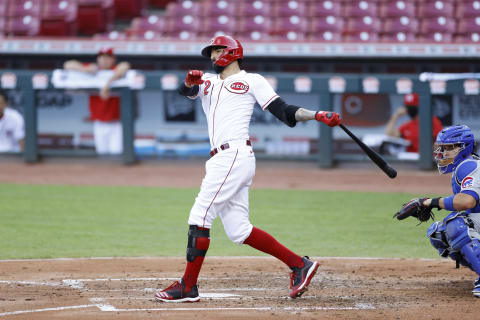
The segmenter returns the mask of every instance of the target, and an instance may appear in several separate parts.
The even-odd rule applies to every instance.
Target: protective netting
[[[480,232],[480,213],[473,213],[468,215],[468,219],[473,222],[474,226],[474,228],[479,234]]]

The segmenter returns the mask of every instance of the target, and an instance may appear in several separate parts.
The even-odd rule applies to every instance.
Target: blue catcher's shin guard
[[[472,270],[478,274],[480,277],[480,241],[477,239],[472,239],[472,241],[466,245],[461,249],[462,254],[467,262],[468,262]]]
[[[468,227],[465,222],[463,218],[457,217],[447,222],[446,229],[446,235],[448,242],[452,248],[452,249],[460,251],[462,256],[467,263],[470,268],[475,272],[480,275],[480,241],[477,239],[472,239],[469,234]]]

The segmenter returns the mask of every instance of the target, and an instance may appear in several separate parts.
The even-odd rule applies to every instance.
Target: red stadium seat
[[[174,2],[177,0],[149,0],[148,3],[151,6],[157,8],[165,9],[168,4],[172,2]]]
[[[480,43],[480,33],[473,32],[471,33],[467,33],[459,35],[456,35],[454,38],[454,42],[459,43]]]
[[[127,34],[122,32],[114,31],[109,32],[100,34],[95,34],[93,37],[94,40],[113,40],[111,41],[120,40],[126,40],[129,38]]]
[[[352,42],[378,42],[379,36],[378,34],[374,32],[362,31],[360,32],[354,32],[344,33],[343,38],[345,41]]]
[[[456,12],[455,14],[456,18],[460,19],[461,18],[471,18],[480,17],[480,1],[476,0],[463,0],[463,1],[457,4]]]
[[[307,16],[311,17],[340,16],[342,15],[342,9],[343,11],[342,3],[334,0],[323,0],[319,1],[315,1],[311,2],[307,9]]]
[[[2,16],[0,16],[0,35],[4,34],[6,30],[7,24],[6,18]]]
[[[307,7],[305,3],[299,1],[293,0],[283,3],[273,3],[272,7],[271,16],[274,17],[286,17],[295,15],[298,16],[305,16],[307,11]]]
[[[300,17],[293,15],[295,16],[277,18],[273,20],[271,31],[272,34],[284,34],[290,31],[293,31],[299,33],[304,33],[308,31],[309,24],[307,20]]]
[[[200,28],[200,21],[196,17],[189,15],[181,17],[171,17],[167,19],[165,31],[169,34],[184,31],[188,31],[191,33],[197,33]]]
[[[187,15],[194,16],[198,16],[200,12],[200,9],[199,4],[194,2],[190,0],[186,0],[184,1],[175,3],[175,2],[167,4],[166,15],[168,17],[183,16]]]
[[[443,43],[447,43],[452,42],[453,36],[451,33],[441,32],[432,32],[434,33],[423,34],[417,37],[420,41],[425,42]]]
[[[470,32],[476,33],[480,32],[480,16],[474,18],[460,19],[457,28],[457,33],[461,34],[466,33],[472,33]]]
[[[157,32],[163,32],[165,28],[166,22],[162,16],[154,15],[143,17],[137,17],[133,19],[128,31],[133,33],[142,32],[150,30]]]
[[[91,35],[111,30],[113,26],[114,18],[114,11],[113,0],[78,0],[78,28],[79,32],[87,35]]]
[[[445,17],[454,17],[454,8],[453,3],[448,1],[436,0],[434,1],[429,1],[425,3],[421,2],[419,4],[417,16],[424,18]]]
[[[265,32],[253,31],[251,32],[236,32],[233,34],[235,38],[240,40],[259,41],[266,41],[271,40],[271,36],[267,33]]]
[[[27,0],[29,1],[24,1],[12,2],[9,4],[7,12],[7,16],[12,17],[19,17],[32,16],[39,17],[41,13],[41,2],[36,0]]]
[[[378,13],[380,17],[384,18],[393,17],[402,17],[400,16],[415,17],[415,3],[411,1],[396,0],[398,1],[385,2],[380,4]]]
[[[248,17],[260,15],[261,16],[269,16],[271,12],[271,6],[269,2],[265,0],[256,0],[258,1],[250,2],[245,2],[243,1],[239,3],[237,7],[236,14],[239,16],[244,16]]]
[[[374,17],[378,15],[377,5],[376,2],[369,0],[371,1],[362,0],[358,1],[358,0],[349,1],[344,4],[346,4],[344,14],[345,18],[357,17],[370,16]]]
[[[301,32],[291,31],[284,31],[286,32],[276,33],[272,36],[272,40],[279,41],[302,41],[306,40],[306,36],[305,33]]]
[[[40,34],[46,36],[74,36],[77,32],[77,3],[73,0],[49,0],[43,5],[41,19]]]
[[[417,32],[418,28],[418,21],[414,18],[405,16],[403,17],[388,18],[384,20],[382,32],[389,33],[395,33],[399,32],[408,33],[413,33]]]
[[[147,0],[114,0],[115,14],[115,18],[120,19],[129,19],[140,16],[147,5]]]
[[[1,2],[0,3],[0,17],[4,17],[7,16],[7,11],[8,3],[3,1]]]
[[[451,33],[455,32],[455,19],[442,17],[438,17],[436,18],[431,18],[423,19],[420,24],[419,33],[424,35],[431,34],[436,32],[440,32]]]
[[[380,36],[380,41],[383,42],[387,43],[406,42],[415,42],[416,38],[414,33],[396,32],[392,32],[390,33],[382,33]]]
[[[178,31],[170,32],[166,34],[167,38],[175,40],[186,40],[190,41],[194,40],[198,40],[198,34],[194,31],[188,31],[182,30],[184,31]],[[158,33],[159,39],[165,38],[159,35]],[[152,39],[150,40],[154,40],[156,39]]]
[[[310,33],[313,34],[319,32],[330,31],[337,32],[341,32],[344,28],[344,19],[333,16],[328,16],[326,17],[319,17],[311,19],[309,30]],[[321,39],[324,36],[320,36]]]
[[[270,18],[261,16],[257,16],[253,17],[246,17],[237,19],[237,32],[242,33],[249,33],[254,32],[267,33],[270,31],[272,22]]]
[[[231,16],[235,15],[236,9],[236,2],[231,2],[224,0],[212,0],[203,2],[200,8],[200,15],[203,16],[208,17],[225,15],[226,16]]]
[[[236,18],[230,16],[222,15],[218,17],[212,17],[204,20],[203,25],[201,29],[202,33],[213,34],[217,33],[222,34],[232,34],[236,29]]]
[[[320,42],[339,42],[342,40],[342,36],[340,32],[334,32],[330,31],[326,30],[328,31],[312,32],[307,33],[307,38],[305,38],[309,41]]]
[[[359,32],[363,31],[374,32],[379,32],[381,29],[381,24],[380,20],[376,17],[364,16],[365,17],[350,18],[346,20],[344,31],[349,32]]]
[[[17,17],[9,18],[6,24],[5,33],[6,35],[19,36],[34,36],[39,34],[40,24],[40,20],[38,17],[27,16],[23,17]]]

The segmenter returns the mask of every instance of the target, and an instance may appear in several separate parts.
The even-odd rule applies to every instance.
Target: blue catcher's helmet
[[[461,162],[471,155],[474,151],[475,142],[473,133],[469,127],[465,125],[460,125],[456,126],[451,126],[443,129],[437,136],[434,148],[434,157],[440,172],[444,174],[447,173],[452,172],[458,165]]]

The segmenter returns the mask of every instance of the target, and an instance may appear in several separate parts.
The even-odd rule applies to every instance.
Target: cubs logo
[[[468,176],[466,177],[462,180],[461,188],[463,189],[468,188],[473,186],[474,179],[473,178],[473,177]]]
[[[239,81],[235,81],[225,87],[230,92],[237,94],[243,94],[248,92],[249,88],[249,87],[248,83],[242,80],[237,80]]]

